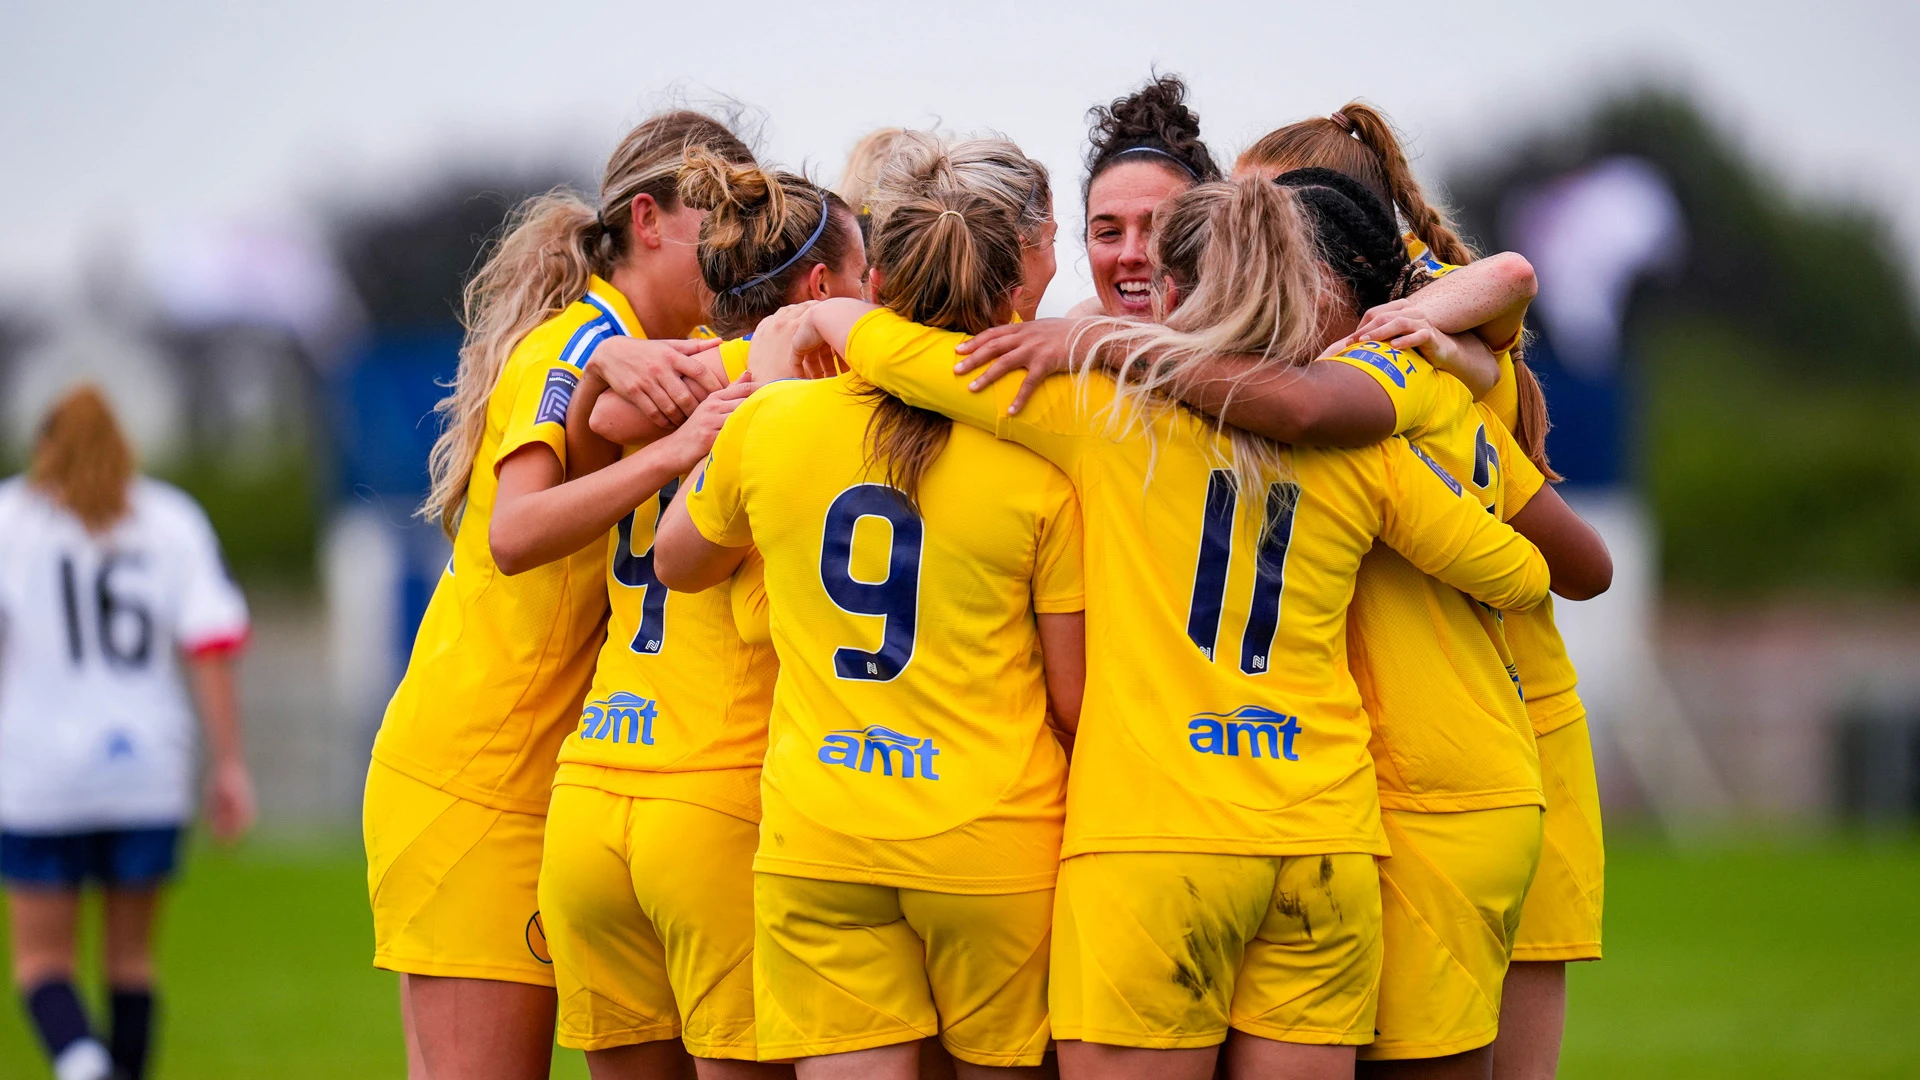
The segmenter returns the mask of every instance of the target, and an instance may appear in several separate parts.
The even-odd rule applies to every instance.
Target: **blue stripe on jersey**
[[[1396,365],[1384,357],[1372,351],[1364,349],[1351,349],[1341,354],[1342,357],[1356,359],[1368,364],[1387,374],[1398,387],[1405,388],[1406,384],[1405,376]]]
[[[559,354],[560,360],[577,370],[582,370],[592,354],[593,348],[602,340],[610,336],[619,336],[620,332],[616,324],[603,316],[589,321],[578,328],[569,339]]]
[[[1463,489],[1459,482],[1442,466],[1423,451],[1416,445],[1409,441],[1408,445],[1415,455],[1419,457],[1448,487],[1457,496],[1463,494]]]
[[[548,372],[535,420],[535,424],[550,423],[565,424],[572,394],[578,383],[578,376],[563,368],[551,368]]]
[[[606,300],[589,291],[583,298],[583,301],[599,310],[604,318],[611,320],[620,334],[631,336],[632,329],[627,327],[615,310]]]

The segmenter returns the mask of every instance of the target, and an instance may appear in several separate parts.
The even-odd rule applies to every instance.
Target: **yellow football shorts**
[[[595,1050],[679,1037],[695,1057],[755,1059],[752,961],[754,912],[751,864],[758,838],[757,824],[701,806],[669,800],[631,797],[564,783],[554,789],[539,888],[542,917],[553,958],[559,997],[557,1038],[561,1046]]]
[[[1205,1047],[1222,1043],[1229,1028],[1281,1042],[1342,1045],[1363,1044],[1373,1038],[1381,949],[1380,889],[1375,857],[1360,852],[1282,857],[1187,853],[1111,852],[1076,855],[1064,860],[1058,884],[1050,997],[1055,1038],[1143,1048]]]
[[[1539,870],[1525,903],[1513,954],[1514,961],[1576,961],[1600,959],[1604,888],[1604,851],[1600,810],[1589,727],[1585,717],[1537,738],[1547,805]]]
[[[553,986],[554,979],[537,910],[537,887],[545,826],[545,816],[503,811],[451,795],[375,761],[369,771],[364,799],[363,826],[375,936],[374,965],[385,970],[431,976],[475,978]]]
[[[1047,976],[1053,891],[1047,890],[1008,894],[965,895],[762,873],[755,874],[755,907],[758,918],[754,961],[760,1056],[767,1061],[855,1051],[938,1036],[955,1059],[986,1066],[1039,1065],[1048,1047]]]
[[[1382,810],[1382,823],[1393,852],[1380,863],[1384,956],[1375,1040],[1358,1051],[1362,1060],[1432,1058],[1468,1051],[1491,1043],[1497,1034],[1501,995],[1512,944],[1539,854],[1542,830],[1542,808],[1527,806],[1444,813]]]

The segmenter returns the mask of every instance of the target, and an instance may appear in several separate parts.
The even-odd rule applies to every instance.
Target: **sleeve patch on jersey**
[[[1461,495],[1463,491],[1461,484],[1449,474],[1447,470],[1423,451],[1416,445],[1409,442],[1409,446],[1413,453],[1423,461],[1448,487],[1456,496]]]
[[[572,394],[577,385],[579,377],[570,371],[558,367],[548,370],[546,382],[535,419],[535,424],[550,423],[565,424]]]
[[[1398,387],[1403,388],[1407,385],[1405,375],[1394,362],[1379,353],[1363,348],[1355,348],[1342,353],[1342,357],[1355,359],[1370,365],[1386,374]],[[1393,355],[1397,358],[1398,353],[1395,349]]]

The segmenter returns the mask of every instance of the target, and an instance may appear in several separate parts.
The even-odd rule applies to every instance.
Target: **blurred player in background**
[[[841,176],[831,190],[856,212],[863,243],[870,234],[871,216],[869,196],[894,145],[906,129],[895,127],[884,127],[873,130],[859,140],[850,152]]]
[[[206,820],[216,839],[231,843],[250,829],[256,811],[253,785],[243,756],[233,660],[249,636],[245,600],[224,569],[216,536],[198,504],[174,487],[137,475],[130,447],[101,391],[84,385],[58,400],[38,431],[27,476],[0,483],[0,864],[7,899],[14,978],[59,1080],[138,1080],[144,1075],[156,1003],[151,934],[161,892],[175,871],[182,832],[194,816],[195,712],[186,683],[191,683],[209,756]],[[102,1045],[75,990],[75,939],[82,889],[90,880],[104,890],[103,960],[110,999],[110,1027]]]
[[[465,291],[467,333],[452,394],[440,404],[445,426],[431,456],[432,489],[424,509],[453,538],[453,555],[436,588],[374,746],[365,798],[364,825],[377,966],[402,973],[402,1010],[414,1078],[529,1080],[549,1073],[555,1011],[554,978],[536,903],[544,833],[558,748],[578,719],[605,627],[607,532],[617,515],[557,532],[544,527],[574,498],[593,498],[595,484],[562,489],[567,472],[565,424],[569,399],[589,355],[604,339],[684,338],[705,320],[707,300],[694,253],[702,213],[680,203],[676,187],[684,153],[699,145],[731,161],[752,162],[752,153],[724,124],[698,112],[674,111],[651,117],[625,136],[606,166],[597,207],[565,191],[538,197],[520,208]],[[664,410],[682,422],[700,399],[686,388],[719,389],[702,362],[664,345],[644,341]]]

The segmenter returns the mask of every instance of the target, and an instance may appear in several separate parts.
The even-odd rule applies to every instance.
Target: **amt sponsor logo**
[[[1298,761],[1294,741],[1301,732],[1298,717],[1257,706],[1247,705],[1227,713],[1197,713],[1188,725],[1190,746],[1195,752],[1228,756],[1242,756],[1242,745],[1250,757]]]
[[[580,736],[584,740],[604,740],[617,743],[624,742],[654,745],[653,724],[658,715],[657,701],[626,692],[616,692],[608,698],[589,702],[583,711]]]
[[[900,777],[939,780],[932,760],[942,752],[934,746],[931,738],[919,739],[882,726],[873,725],[862,729],[845,729],[829,733],[817,755],[821,762],[867,773],[872,772],[877,761],[884,776],[893,776],[897,757]]]

